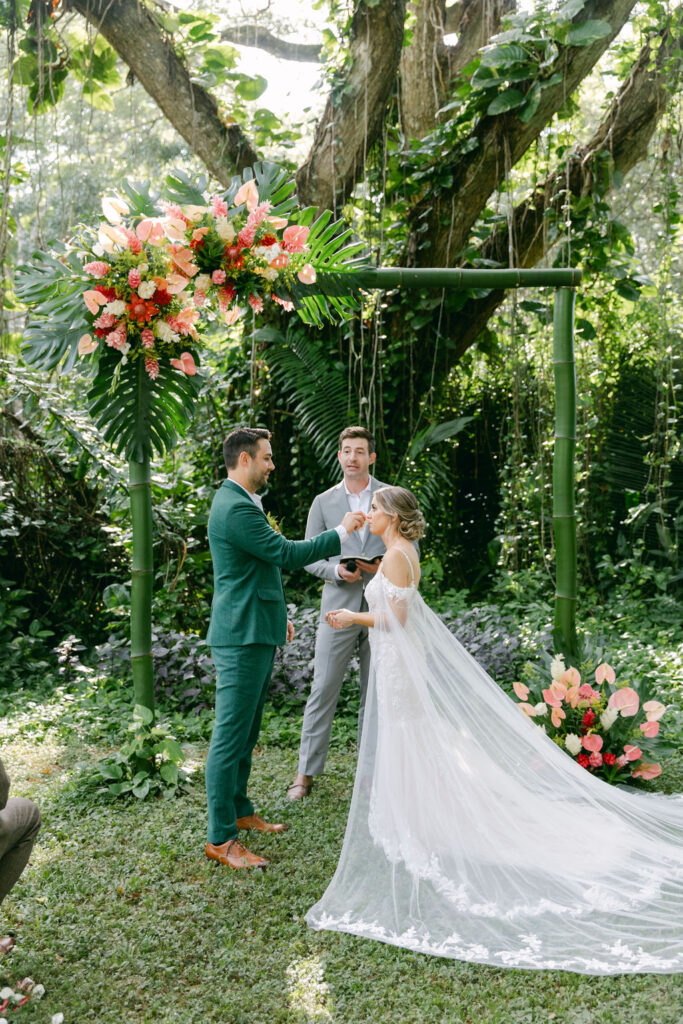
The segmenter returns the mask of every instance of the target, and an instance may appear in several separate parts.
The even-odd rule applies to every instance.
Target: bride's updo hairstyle
[[[401,536],[410,541],[418,541],[424,534],[426,524],[416,498],[411,491],[399,486],[386,486],[374,492],[373,496],[385,513],[397,516],[397,529]]]

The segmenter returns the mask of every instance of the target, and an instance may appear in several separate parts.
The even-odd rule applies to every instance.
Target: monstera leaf
[[[160,361],[158,377],[153,381],[148,375],[142,357],[122,364],[119,354],[109,350],[102,353],[99,361],[98,372],[88,396],[90,414],[107,442],[117,451],[125,454],[128,459],[143,463],[155,451],[160,454],[171,450],[190,422],[201,383],[195,375],[191,377],[171,367],[167,361]]]
[[[22,354],[26,362],[44,370],[52,370],[61,364],[62,372],[69,372],[78,356],[77,350],[79,338],[89,329],[82,292],[90,285],[76,253],[61,246],[55,254],[36,252],[32,264],[18,268],[16,286],[17,294],[25,304],[31,307],[32,313],[24,333]]]
[[[331,481],[338,467],[337,456],[339,433],[353,416],[348,405],[348,383],[345,371],[332,364],[327,354],[300,328],[290,328],[285,335],[270,328],[255,331],[255,340],[270,343],[266,357],[271,375],[293,406],[297,423],[312,443],[319,461],[330,473]]]

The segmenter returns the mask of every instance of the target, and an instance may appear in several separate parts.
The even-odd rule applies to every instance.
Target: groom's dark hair
[[[261,428],[241,427],[232,431],[225,440],[223,446],[224,461],[227,469],[236,468],[240,452],[245,451],[253,458],[257,455],[259,441],[263,439],[270,440],[272,434],[267,429]]]
[[[349,426],[342,431],[340,435],[338,450],[340,451],[345,440],[353,438],[357,438],[366,439],[368,443],[368,450],[370,454],[374,453],[376,449],[376,444],[374,436],[368,429],[361,426]]]

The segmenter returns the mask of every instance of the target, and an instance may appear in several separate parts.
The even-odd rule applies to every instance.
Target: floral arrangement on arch
[[[89,329],[78,341],[78,355],[87,356],[106,346],[120,352],[122,364],[144,358],[145,371],[153,381],[159,375],[160,361],[166,359],[175,370],[190,376],[196,373],[195,356],[187,349],[199,340],[198,326],[202,313],[223,316],[227,325],[235,324],[250,307],[254,314],[261,313],[267,300],[278,304],[288,312],[294,309],[294,302],[277,294],[277,286],[287,295],[295,278],[304,285],[316,282],[316,271],[307,260],[309,227],[289,224],[286,218],[272,215],[270,201],[260,202],[256,183],[251,178],[238,189],[231,209],[220,195],[214,195],[206,205],[161,203],[164,216],[139,218],[135,224],[124,222],[130,211],[125,201],[116,195],[102,199],[104,219],[88,252],[83,269],[94,281],[83,293]]]
[[[537,693],[537,688],[518,681],[512,685],[522,711],[544,728],[548,735],[585,769],[612,783],[636,779],[651,780],[661,775],[661,764],[648,759],[656,748],[661,719],[667,707],[658,700],[647,700],[643,704],[637,691],[625,682],[617,686],[615,670],[605,661],[594,670],[595,684],[584,682],[575,666],[567,668],[562,655],[557,655],[550,666],[551,684]]]

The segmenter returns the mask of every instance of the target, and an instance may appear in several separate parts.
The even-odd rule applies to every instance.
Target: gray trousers
[[[360,702],[358,726],[358,738],[360,742],[370,663],[370,647],[367,627],[355,626],[341,630],[332,629],[325,621],[321,621],[318,628],[315,651],[314,676],[310,694],[305,707],[299,753],[298,773],[313,776],[323,772],[330,741],[333,720],[345,674],[358,642],[360,665]],[[362,611],[366,608],[364,601]]]
[[[28,862],[41,822],[40,812],[36,804],[25,798],[9,798],[0,814],[0,903],[5,898],[14,886]]]

